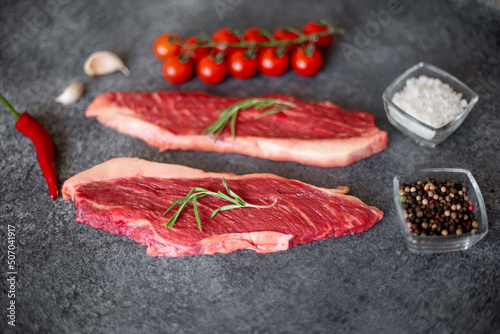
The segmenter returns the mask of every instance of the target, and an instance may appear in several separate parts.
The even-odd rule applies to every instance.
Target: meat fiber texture
[[[178,165],[156,163],[134,158],[115,158],[73,176],[64,183],[62,191],[65,200],[73,200],[77,209],[76,221],[118,235],[124,235],[147,247],[147,255],[152,256],[168,256],[172,257],[233,252],[240,249],[250,249],[260,253],[274,252],[288,249],[304,243],[366,231],[382,219],[383,214],[379,209],[365,204],[357,198],[346,195],[348,188],[326,189],[287,179],[271,174],[258,174],[238,175],[227,173],[211,173]],[[211,196],[200,198],[197,203],[202,226],[200,232],[195,217],[193,203],[188,204],[173,227],[167,229],[166,224],[176,209],[164,214],[173,201],[184,198],[192,187],[201,187],[215,192],[219,191],[226,192],[222,182],[223,176],[231,189],[248,203],[259,205],[267,205],[277,201],[271,208],[255,208],[247,207],[221,211],[211,219],[212,210],[230,203],[226,200]]]
[[[88,107],[86,113],[86,117],[96,117],[99,122],[122,133],[139,138],[162,151],[175,149],[188,150],[211,151],[225,153],[238,153],[260,158],[279,161],[292,161],[307,165],[323,167],[333,167],[346,166],[384,150],[387,146],[387,133],[378,129],[374,124],[374,116],[360,111],[347,111],[329,102],[320,103],[304,102],[289,96],[273,95],[267,96],[293,102],[295,107],[255,120],[255,117],[263,112],[252,108],[240,112],[236,122],[236,139],[232,138],[229,124],[215,143],[213,135],[202,135],[203,131],[218,119],[220,111],[244,99],[231,97],[217,97],[202,93],[164,92],[146,93],[108,92],[97,97]]]

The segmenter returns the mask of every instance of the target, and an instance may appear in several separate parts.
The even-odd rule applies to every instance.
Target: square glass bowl
[[[383,98],[386,114],[390,123],[402,132],[411,137],[421,144],[428,146],[433,147],[442,142],[448,137],[460,126],[479,99],[476,93],[458,79],[446,72],[434,66],[422,62],[410,68],[395,79],[383,93]],[[407,79],[420,76],[425,75],[431,78],[436,78],[449,85],[455,91],[462,94],[462,98],[466,100],[468,104],[461,113],[451,122],[439,128],[436,128],[420,121],[408,114],[392,102],[394,94],[400,91],[405,87]]]
[[[405,240],[410,251],[416,253],[439,253],[456,251],[468,249],[486,235],[488,231],[488,223],[486,210],[484,202],[479,186],[470,172],[463,169],[433,168],[429,169],[424,169],[395,176],[393,182],[393,193],[400,227]],[[444,236],[419,236],[412,234],[408,227],[403,214],[403,210],[400,198],[399,188],[400,184],[413,182],[424,181],[426,177],[430,177],[440,181],[446,180],[450,182],[460,181],[463,185],[468,187],[468,194],[473,204],[474,219],[478,222],[477,233],[464,232],[462,235]]]

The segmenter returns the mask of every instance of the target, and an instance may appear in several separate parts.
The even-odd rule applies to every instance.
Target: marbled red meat
[[[177,165],[155,163],[133,158],[117,158],[96,166],[69,179],[63,185],[64,200],[72,199],[78,209],[75,221],[119,235],[125,235],[147,247],[147,253],[151,256],[186,256],[200,254],[226,253],[241,249],[251,249],[261,253],[280,251],[313,241],[367,231],[383,217],[383,213],[375,207],[368,206],[355,197],[345,195],[347,188],[325,189],[270,174],[251,174],[239,176],[227,173],[207,173],[199,170]],[[186,196],[191,187],[200,187],[213,191],[225,191],[221,181],[224,176],[228,186],[248,203],[262,205],[277,202],[272,208],[241,208],[220,212],[215,217],[210,218],[211,211],[229,202],[216,197],[206,196],[197,201],[202,224],[202,232],[198,228],[192,204],[188,205],[172,228],[164,227],[175,211],[162,215],[172,202]]]
[[[375,127],[373,115],[359,111],[347,111],[329,102],[320,103],[306,102],[287,96],[276,95],[268,96],[293,102],[295,107],[255,120],[255,116],[262,114],[261,110],[248,109],[240,112],[236,122],[236,140],[232,140],[229,125],[214,144],[214,137],[202,135],[203,131],[218,119],[220,111],[244,99],[231,97],[217,97],[202,93],[162,92],[144,93],[107,92],[97,97],[88,108],[85,114],[89,117],[96,117],[99,122],[118,131],[141,139],[163,151],[174,149],[210,151],[225,153],[240,153],[255,157],[280,161],[294,161],[304,164],[325,167],[345,166],[384,150],[387,145],[387,133]]]

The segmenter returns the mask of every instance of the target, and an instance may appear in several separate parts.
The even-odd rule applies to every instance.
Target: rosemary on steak
[[[258,109],[264,109],[274,107],[262,113],[253,119],[257,119],[283,111],[283,110],[295,107],[295,104],[289,101],[275,98],[252,98],[240,101],[225,109],[221,110],[218,120],[213,124],[203,131],[202,135],[209,135],[215,133],[217,133],[214,141],[215,143],[231,119],[231,131],[233,140],[235,140],[236,132],[235,124],[239,111],[251,108]]]
[[[173,227],[177,219],[188,203],[192,201],[196,220],[200,231],[202,231],[201,221],[198,209],[197,200],[208,195],[224,199],[232,203],[218,208],[212,212],[211,217],[212,219],[219,211],[223,211],[246,207],[261,208],[269,208],[275,205],[276,201],[269,205],[256,205],[245,202],[243,199],[228,187],[225,179],[223,176],[222,182],[228,194],[227,195],[220,191],[214,192],[208,190],[200,187],[192,187],[186,196],[173,202],[169,208],[164,214],[165,215],[178,204],[180,204],[179,208],[169,220],[165,226],[167,228]]]

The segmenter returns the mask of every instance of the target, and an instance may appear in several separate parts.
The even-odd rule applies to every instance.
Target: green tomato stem
[[[20,115],[10,104],[0,93],[0,98],[4,104],[12,113],[16,118],[16,120],[18,120],[20,116]]]
[[[328,26],[328,30],[312,34],[307,35],[296,32],[299,36],[298,38],[291,40],[282,41],[272,40],[265,42],[250,43],[242,40],[240,36],[240,42],[236,43],[218,43],[210,41],[203,44],[193,45],[192,44],[188,45],[183,43],[179,43],[182,49],[186,49],[193,50],[199,48],[213,48],[217,47],[222,48],[227,48],[231,47],[238,48],[254,48],[277,47],[284,47],[295,44],[300,44],[305,42],[314,40],[315,38],[327,35],[336,34],[341,34],[345,33],[345,29],[336,27]]]

